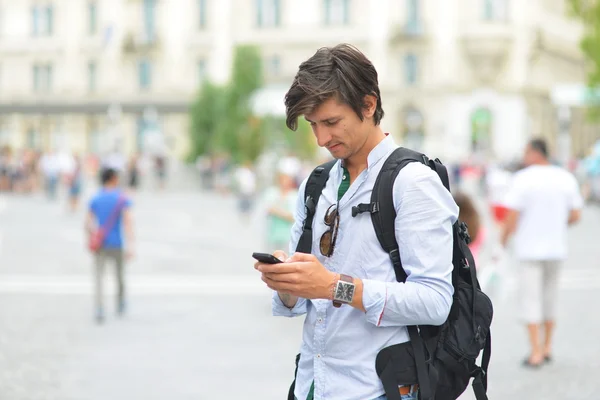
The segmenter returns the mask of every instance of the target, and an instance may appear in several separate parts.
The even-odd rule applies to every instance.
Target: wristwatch
[[[353,278],[348,275],[340,274],[340,279],[336,283],[334,287],[333,294],[333,303],[334,307],[339,308],[343,304],[348,304],[352,302],[354,296],[355,286]]]

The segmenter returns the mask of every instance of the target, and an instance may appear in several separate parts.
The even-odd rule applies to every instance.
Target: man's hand
[[[278,292],[278,296],[285,306],[291,309],[295,306],[298,300],[298,296],[293,296],[287,293]],[[276,250],[273,254],[274,256],[284,262],[288,257],[286,253],[280,250]],[[263,264],[259,262],[254,263],[254,268],[258,270],[260,265],[269,265],[267,264]],[[261,279],[265,280],[264,275]]]
[[[296,253],[290,258],[283,263],[277,264],[270,264],[256,263],[255,268],[262,273],[262,280],[266,283],[268,287],[276,291],[281,294],[287,294],[308,299],[331,299],[332,295],[333,286],[338,275],[326,269],[317,259],[313,254]],[[279,258],[277,251],[274,255]]]

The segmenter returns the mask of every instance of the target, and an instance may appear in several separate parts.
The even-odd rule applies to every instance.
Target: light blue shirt
[[[314,398],[321,400],[357,400],[374,399],[385,393],[375,370],[375,360],[378,352],[388,346],[409,341],[407,325],[440,325],[446,320],[452,303],[453,287],[451,282],[453,241],[452,226],[458,216],[458,207],[433,170],[418,162],[409,163],[399,174],[394,184],[393,200],[396,211],[395,232],[404,268],[408,276],[406,283],[397,283],[391,259],[378,243],[369,213],[364,213],[352,218],[351,208],[360,203],[369,203],[373,186],[383,163],[397,146],[389,136],[372,150],[368,157],[368,166],[355,180],[339,202],[340,225],[334,253],[330,258],[322,256],[319,250],[319,238],[328,229],[323,221],[327,207],[337,202],[337,193],[342,177],[341,161],[335,165],[318,204],[313,224],[313,253],[328,270],[362,279],[364,284],[363,301],[366,313],[347,305],[335,309],[331,301],[323,299],[313,300],[300,299],[293,309],[286,308],[274,291],[272,306],[274,315],[292,317],[306,314],[295,393],[299,400],[306,400],[313,378],[315,385]],[[290,253],[294,252],[300,236],[305,215],[304,200],[305,180],[300,187],[290,245]]]

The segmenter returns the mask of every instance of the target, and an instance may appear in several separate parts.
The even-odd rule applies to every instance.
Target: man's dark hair
[[[547,144],[545,140],[540,138],[535,138],[537,139],[532,139],[529,143],[530,148],[544,156],[544,158],[548,158],[548,148]]]
[[[111,181],[112,180],[117,176],[117,172],[115,169],[111,168],[104,168],[101,173],[101,184],[104,185]]]
[[[367,94],[377,97],[377,104],[374,116],[374,122],[377,126],[384,115],[378,83],[378,77],[376,69],[367,57],[351,44],[340,44],[334,47],[322,47],[311,57],[301,64],[292,84],[285,97],[286,115],[286,124],[289,129],[296,130],[298,117],[311,112],[324,102],[335,96],[342,102],[350,106],[362,121],[363,120],[364,98]]]

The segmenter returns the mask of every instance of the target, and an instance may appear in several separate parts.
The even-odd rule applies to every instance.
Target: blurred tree
[[[277,124],[282,127],[286,145],[289,149],[295,153],[298,157],[311,160],[315,157],[317,149],[317,144],[313,133],[309,123],[303,118],[298,118],[298,127],[296,131],[293,131],[287,128],[285,124],[285,119],[280,119]]]
[[[217,86],[210,82],[206,81],[203,85],[196,98],[190,108],[190,161],[195,161],[196,157],[209,153],[213,150],[214,138],[218,131],[219,125],[219,121],[223,118],[224,104],[223,88]]]
[[[255,161],[266,145],[266,134],[263,129],[263,125],[259,118],[253,116],[251,105],[251,97],[262,85],[262,66],[260,53],[257,47],[244,45],[236,47],[232,68],[231,82],[222,88],[209,83],[204,85],[190,111],[191,116],[190,133],[192,145],[191,158],[195,159],[199,155],[217,151],[222,151],[230,154],[234,162]]]
[[[596,105],[592,109],[591,115],[597,120],[600,115],[600,100],[594,94],[597,88],[600,88],[600,0],[569,0],[572,13],[581,20],[584,26],[584,35],[581,41],[580,46],[588,61],[587,76],[587,83],[590,89],[588,97],[590,103]]]

